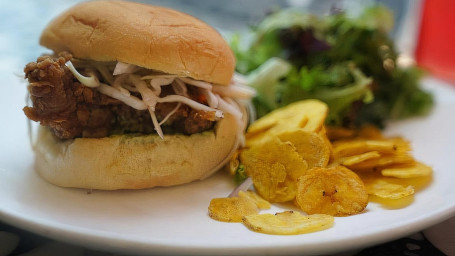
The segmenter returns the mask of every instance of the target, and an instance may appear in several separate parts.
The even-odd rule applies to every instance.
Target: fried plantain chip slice
[[[329,110],[327,105],[323,102],[318,100],[311,99],[309,100],[305,100],[296,103],[300,105],[300,109],[306,113],[308,121],[303,128],[306,131],[315,132],[319,132],[324,126]]]
[[[279,139],[285,142],[287,141],[292,143],[296,149],[296,150],[308,164],[308,168],[319,167],[323,167],[327,166],[330,158],[330,145],[328,140],[324,138],[325,134],[323,133],[312,132],[306,131],[302,129],[295,129],[297,130],[287,131],[277,135]]]
[[[359,164],[365,161],[372,159],[376,159],[381,157],[381,155],[379,152],[375,151],[370,151],[372,152],[368,152],[357,155],[342,158],[339,160],[340,164],[348,167],[354,165]]]
[[[347,140],[335,141],[333,144],[333,149],[332,149],[334,157],[340,157],[357,155],[362,154],[367,152],[376,151],[383,154],[390,154],[407,152],[411,149],[409,143],[402,139],[396,138],[397,139],[379,140],[371,140],[359,139]]]
[[[307,215],[303,215],[298,212],[290,211],[286,211],[274,214],[262,214],[248,215],[243,218],[243,222],[245,226],[254,231],[268,234],[281,235],[294,235],[314,232],[323,230],[332,227],[334,222],[334,217],[329,215],[321,214]]]
[[[343,166],[337,166],[330,168],[315,168],[308,170],[306,174],[300,177],[298,181],[298,188],[295,202],[303,211],[309,214],[328,214],[334,216],[346,216],[356,214],[362,212],[368,204],[368,194],[362,181],[355,173]]]
[[[239,197],[249,199],[253,201],[259,209],[269,209],[271,208],[271,204],[267,201],[265,200],[257,194],[255,192],[251,191],[247,190],[249,191],[239,191]]]
[[[241,197],[233,197],[229,198],[227,197],[225,198],[215,198],[211,200],[208,209],[209,216],[214,219],[219,221],[228,222],[241,222],[244,215],[257,214],[259,210],[255,202],[249,198]]]
[[[364,125],[357,129],[355,129],[337,126],[327,126],[327,134],[328,138],[332,141],[347,139],[352,139],[356,138],[361,139],[380,140],[384,139],[382,132],[379,128],[373,125]]]
[[[293,130],[301,128],[307,131],[317,132],[321,130],[323,126],[328,112],[328,108],[326,104],[317,100],[303,100],[275,110],[257,120],[252,124],[249,127],[245,136],[246,138],[246,146],[250,147],[265,140],[270,137],[288,130]]]
[[[286,202],[294,199],[297,190],[296,185],[297,178],[305,173],[308,168],[306,161],[297,153],[295,147],[289,142],[283,142],[276,137],[272,137],[260,144],[256,145],[241,152],[240,159],[244,166],[246,173],[252,178],[254,186],[257,192],[261,197],[270,202]]]
[[[327,137],[332,141],[338,140],[351,138],[356,134],[356,130],[338,126],[326,126],[327,133]]]
[[[420,162],[415,162],[411,164],[388,166],[380,171],[383,176],[387,176],[399,178],[413,178],[426,176],[430,176],[432,173],[432,168]]]
[[[387,166],[399,164],[411,164],[415,161],[413,157],[410,155],[406,153],[402,154],[384,154],[380,156],[382,157],[369,159],[359,163],[350,165],[349,168],[350,169],[354,171],[371,170],[379,170],[386,167]]]
[[[357,135],[357,137],[365,139],[378,140],[380,140],[384,138],[384,137],[381,131],[377,126],[371,125],[364,125],[358,130]]]
[[[388,180],[380,178],[375,179],[364,179],[365,186],[368,192],[368,194],[376,196],[381,198],[388,199],[399,199],[415,194],[414,186],[403,186],[403,185],[390,182]]]

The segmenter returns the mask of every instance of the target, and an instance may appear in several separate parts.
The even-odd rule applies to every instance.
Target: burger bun
[[[63,141],[56,138],[48,128],[40,126],[34,148],[36,158],[35,167],[39,175],[50,183],[63,187],[69,187],[106,190],[129,189],[140,189],[161,186],[170,186],[182,184],[206,178],[222,167],[229,159],[238,146],[238,134],[236,120],[232,115],[227,115],[216,124],[213,130],[191,135],[166,135],[163,140],[157,135],[118,135],[102,138],[79,138]]]
[[[40,40],[40,44],[56,52],[68,51],[77,58],[99,61],[118,61],[136,65],[142,67],[180,76],[187,76],[195,79],[228,86],[233,75],[235,66],[235,58],[229,46],[224,39],[214,28],[194,17],[168,8],[123,1],[90,1],[78,4],[63,13],[52,21],[43,31]]]

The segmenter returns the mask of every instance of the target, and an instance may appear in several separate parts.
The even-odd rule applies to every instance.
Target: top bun
[[[122,1],[94,1],[79,4],[71,8],[53,20],[44,30],[40,39],[40,44],[56,52],[65,51],[72,53],[74,57],[99,61],[119,61],[172,74],[190,77],[196,79],[218,84],[228,85],[233,75],[235,64],[235,58],[227,43],[217,31],[205,23],[189,15],[167,8]]]

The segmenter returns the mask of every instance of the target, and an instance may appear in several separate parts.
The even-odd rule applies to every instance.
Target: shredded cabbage
[[[135,65],[130,64],[121,62],[117,62],[117,63],[113,72],[113,75],[128,74],[130,74],[135,72],[141,68]]]
[[[128,96],[122,93],[117,89],[111,86],[101,83],[100,82],[100,86],[96,89],[100,92],[106,95],[121,101],[133,108],[140,110],[144,110],[147,109],[147,106],[143,101],[136,97],[132,96]]]
[[[71,61],[69,61],[65,63],[65,64],[73,74],[78,80],[80,82],[86,86],[88,87],[95,88],[99,86],[100,84],[98,79],[95,75],[89,76],[91,77],[86,77],[81,74],[76,70]]]
[[[94,65],[98,73],[89,67],[84,67],[83,72],[91,76],[83,76],[69,60],[65,65],[69,68],[79,82],[88,87],[94,88],[104,94],[121,101],[132,108],[140,110],[148,110],[157,133],[162,139],[164,136],[161,127],[181,106],[181,104],[185,104],[194,109],[213,113],[216,120],[224,117],[224,112],[228,113],[235,117],[238,125],[239,139],[241,144],[243,141],[243,131],[245,127],[243,126],[245,115],[239,105],[239,100],[249,100],[255,95],[255,91],[245,85],[244,78],[239,75],[234,76],[229,86],[217,85],[187,77],[182,77],[175,75],[159,73],[152,70],[147,70],[131,64],[118,62],[114,68],[112,76],[105,72],[109,69],[98,62]],[[155,111],[156,103],[173,102],[178,103],[174,109],[164,118],[159,122],[156,116]],[[208,106],[200,103],[190,98],[188,94],[188,86],[194,86],[207,98]],[[171,85],[175,93],[160,98],[161,90],[161,86]],[[101,83],[97,75],[101,75],[109,84]],[[132,95],[132,92],[140,94],[141,98]],[[142,74],[149,72],[149,74],[141,75],[137,74],[140,69]]]

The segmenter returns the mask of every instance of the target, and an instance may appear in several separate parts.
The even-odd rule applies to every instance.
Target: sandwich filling
[[[233,115],[238,121],[238,130],[243,129],[242,125],[243,114],[239,105],[239,101],[250,99],[254,95],[254,91],[245,86],[239,78],[235,76],[230,85],[218,85],[185,77],[164,73],[120,62],[100,62],[75,59],[69,53],[63,52],[58,57],[44,56],[38,58],[36,62],[28,63],[24,70],[25,76],[29,82],[28,89],[32,105],[24,108],[24,112],[28,118],[50,128],[59,139],[69,139],[81,137],[89,137],[96,138],[119,134],[133,133],[150,134],[155,132],[162,137],[166,134],[181,133],[188,135],[212,129],[215,123],[227,113]]]

